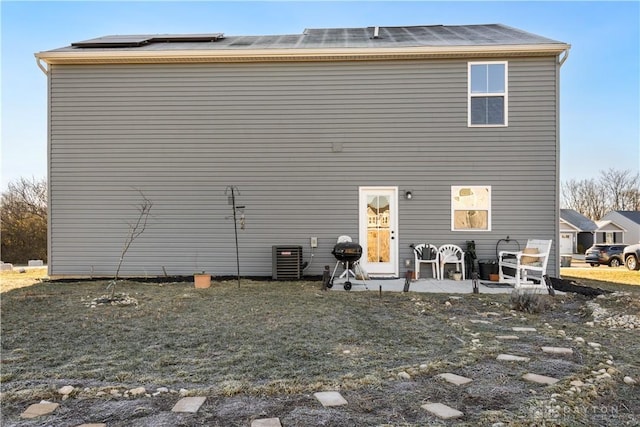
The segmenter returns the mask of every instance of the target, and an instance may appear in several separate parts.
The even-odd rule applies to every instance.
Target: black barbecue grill
[[[339,243],[334,246],[332,253],[337,260],[341,262],[348,262],[353,263],[357,261],[361,258],[362,254],[362,248],[359,244],[351,242],[347,242],[343,243]]]
[[[339,242],[333,248],[332,253],[336,259],[337,262],[327,286],[330,289],[333,285],[334,279],[338,266],[342,264],[345,269],[344,273],[340,277],[346,275],[346,280],[344,284],[344,289],[348,291],[353,287],[350,281],[350,274],[355,277],[355,273],[349,268],[353,267],[357,271],[358,269],[364,280],[364,274],[361,269],[358,262],[362,255],[362,248],[359,244],[351,242]]]

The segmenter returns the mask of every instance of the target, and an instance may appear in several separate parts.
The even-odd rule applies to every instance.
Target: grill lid
[[[339,243],[334,246],[332,253],[337,260],[345,262],[354,262],[360,259],[362,255],[362,248],[359,244],[351,242],[346,242],[342,243]]]

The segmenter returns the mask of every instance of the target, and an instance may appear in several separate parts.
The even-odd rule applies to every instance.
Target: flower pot
[[[462,273],[460,272],[454,272],[453,275],[452,274],[454,280],[459,281],[462,279]]]
[[[499,280],[499,274],[495,274],[491,273],[493,274],[489,274],[489,280],[492,282],[498,282]]]
[[[209,274],[194,274],[194,280],[195,288],[209,288],[211,285],[211,275]]]

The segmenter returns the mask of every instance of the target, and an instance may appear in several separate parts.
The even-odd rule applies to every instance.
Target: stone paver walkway
[[[546,385],[551,385],[556,383],[560,380],[555,378],[547,376],[532,373],[528,373],[522,376],[522,378],[528,381]]]
[[[526,362],[530,361],[530,358],[521,356],[506,354],[500,354],[497,356],[497,360],[504,361],[522,362]]]
[[[456,385],[463,385],[473,381],[472,379],[461,376],[451,373],[443,373],[438,375],[438,377],[440,377],[451,383],[455,384]]]
[[[543,352],[552,354],[569,355],[573,354],[573,350],[571,348],[559,347],[541,347]]]
[[[56,410],[60,405],[57,403],[51,403],[45,402],[43,403],[33,404],[28,407],[21,415],[22,418],[26,418],[28,419],[50,414]]]
[[[251,423],[251,427],[282,427],[281,423],[279,419],[280,418],[269,418],[267,419],[259,419],[255,420]]]
[[[463,417],[464,413],[443,403],[436,402],[424,404],[420,407],[440,419],[448,420]],[[196,413],[206,400],[206,397],[182,397],[170,411],[174,412]],[[60,405],[44,401],[30,406],[21,414],[21,418],[33,418],[53,413]],[[314,392],[314,397],[325,407],[347,405],[348,403],[338,391]],[[560,379],[533,373],[527,373],[522,376],[522,380],[544,385],[551,385],[557,383]],[[474,379],[447,372],[435,375],[450,383],[459,386],[471,383]],[[280,418],[268,418],[256,419],[251,422],[251,427],[282,427]],[[564,347],[543,346],[541,349],[543,354],[552,355],[573,355],[573,349]],[[511,362],[529,362],[531,357],[502,353],[497,356],[496,360]],[[519,340],[519,335],[496,335],[495,338],[502,341]],[[537,332],[536,328],[528,327],[511,327],[510,330],[518,332]],[[74,387],[68,386],[57,390],[65,398],[73,392]],[[87,423],[77,427],[107,427],[102,423]],[[492,324],[488,321],[472,319],[468,321],[473,324]],[[583,385],[582,381],[572,381],[571,385],[575,387]],[[596,349],[600,344],[588,343]],[[407,379],[411,378],[406,373]]]
[[[512,330],[516,332],[536,332],[537,330],[536,328],[530,327],[512,327]]]
[[[320,392],[314,393],[314,397],[316,397],[324,407],[339,406],[349,404],[342,396],[339,392],[331,391],[329,392]]]
[[[499,335],[495,337],[495,338],[499,340],[518,340],[519,338],[518,336],[514,335]]]
[[[436,416],[443,419],[451,419],[458,418],[464,416],[464,413],[441,403],[430,403],[420,406],[424,409]]]
[[[196,413],[199,409],[201,405],[206,401],[206,397],[184,397],[177,402],[172,409],[172,412],[179,412]]]

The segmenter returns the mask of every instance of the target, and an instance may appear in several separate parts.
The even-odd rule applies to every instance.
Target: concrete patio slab
[[[463,280],[459,281],[446,279],[442,280],[438,280],[430,278],[424,279],[421,278],[410,283],[409,292],[428,293],[469,294],[473,294],[473,286],[471,280]],[[349,292],[369,291],[398,292],[403,292],[405,282],[405,278],[373,278],[365,281],[352,279],[349,280],[352,284],[352,288]],[[513,287],[499,287],[495,288],[481,287],[480,294],[497,294],[512,293]],[[344,292],[343,285],[346,279],[336,279],[333,286],[329,291],[339,291]]]
[[[420,406],[424,409],[436,416],[443,419],[450,419],[462,417],[464,415],[462,412],[441,403],[430,403]]]
[[[342,396],[339,392],[331,391],[329,392],[320,392],[314,393],[314,397],[325,407],[346,405],[348,403]]]
[[[196,413],[205,401],[207,397],[184,397],[177,402],[174,406],[171,411],[174,412],[179,412]]]

